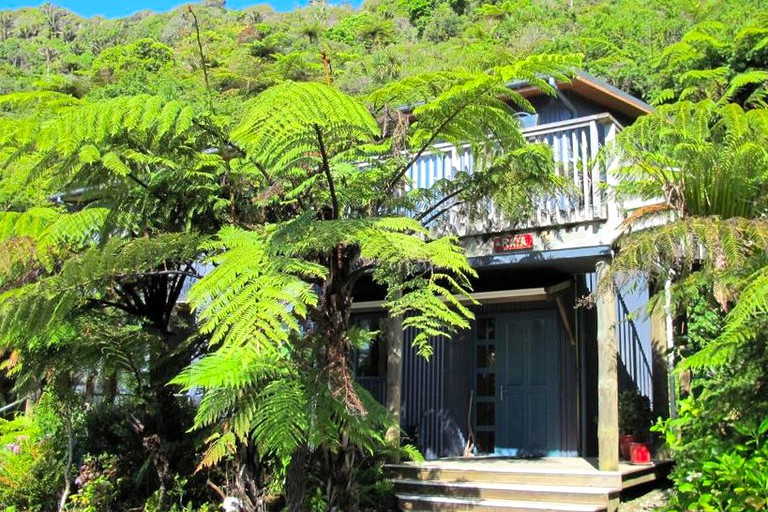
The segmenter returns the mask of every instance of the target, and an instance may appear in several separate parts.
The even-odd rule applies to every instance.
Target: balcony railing
[[[493,206],[489,204],[489,214],[483,218],[472,222],[457,211],[448,211],[440,223],[440,229],[462,236],[494,232],[512,228],[559,226],[607,219],[608,212],[604,186],[608,179],[608,169],[596,159],[600,147],[613,138],[621,126],[611,115],[607,113],[525,128],[523,132],[528,141],[547,144],[552,148],[555,174],[564,178],[569,185],[567,193],[554,194],[538,198],[538,205],[532,218],[528,223],[511,226]],[[458,146],[443,144],[424,154],[413,165],[407,174],[414,188],[428,188],[440,179],[451,179],[458,171],[475,172],[475,160],[468,146]]]

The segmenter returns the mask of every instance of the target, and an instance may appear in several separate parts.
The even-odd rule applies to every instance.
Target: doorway
[[[482,452],[511,456],[553,456],[561,454],[561,359],[558,320],[554,309],[498,314],[478,318],[476,333],[476,397],[475,431],[479,448]]]

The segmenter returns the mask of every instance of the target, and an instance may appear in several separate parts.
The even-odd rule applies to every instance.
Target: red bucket
[[[647,444],[643,443],[631,443],[630,448],[630,457],[631,463],[636,464],[651,464],[651,457],[650,450]]]

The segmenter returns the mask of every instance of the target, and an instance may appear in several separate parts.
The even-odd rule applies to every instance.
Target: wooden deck
[[[407,463],[387,466],[387,470],[394,483],[401,510],[454,510],[483,511],[487,510],[600,512],[617,510],[622,492],[636,486],[664,479],[671,468],[672,461],[657,461],[649,465],[620,464],[619,471],[605,472],[598,471],[596,460],[581,458],[550,458],[522,459],[503,457],[477,457],[435,460],[422,463]]]

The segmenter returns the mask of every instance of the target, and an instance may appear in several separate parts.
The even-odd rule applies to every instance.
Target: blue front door
[[[478,385],[481,377],[489,381],[488,369],[493,372],[494,387],[492,397],[478,392],[478,413],[482,409],[494,415],[493,426],[483,427],[478,424],[479,431],[487,431],[484,437],[490,442],[486,443],[485,451],[489,451],[491,443],[495,454],[518,456],[561,455],[560,382],[560,356],[557,318],[554,311],[542,311],[500,314],[484,320],[478,324],[493,324],[492,343],[481,341],[489,335],[478,334],[478,354],[485,354],[493,349],[492,363],[487,370],[482,370],[482,363],[478,364]]]

